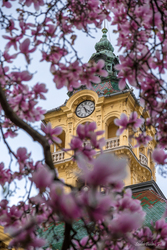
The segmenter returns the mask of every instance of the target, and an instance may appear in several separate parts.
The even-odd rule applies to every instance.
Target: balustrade
[[[142,164],[147,165],[148,165],[148,159],[144,154],[140,153],[139,154],[139,159]]]
[[[106,149],[109,149],[120,146],[120,141],[119,137],[113,137],[115,138],[110,138],[106,140]]]
[[[64,153],[65,155],[64,151],[59,151],[52,153],[53,161],[54,162],[58,162],[62,160],[64,160]]]

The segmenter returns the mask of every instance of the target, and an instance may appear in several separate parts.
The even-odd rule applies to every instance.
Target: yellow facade
[[[79,124],[83,124],[86,122],[91,122],[95,121],[97,125],[97,130],[105,130],[106,145],[104,148],[104,153],[114,153],[114,154],[127,159],[127,177],[124,181],[125,185],[130,185],[152,180],[153,178],[155,181],[155,174],[154,165],[150,157],[155,145],[154,141],[150,142],[147,147],[133,148],[136,143],[134,139],[129,140],[130,130],[125,130],[123,134],[119,137],[116,136],[116,132],[118,128],[113,122],[115,118],[120,118],[121,113],[124,113],[129,116],[131,112],[136,111],[139,118],[143,113],[143,108],[138,103],[135,97],[130,89],[123,92],[114,93],[109,96],[99,96],[95,91],[86,89],[85,90],[81,90],[72,95],[69,99],[66,104],[55,110],[47,112],[45,116],[45,123],[50,122],[53,128],[59,126],[63,127],[63,135],[59,137],[63,140],[62,143],[63,147],[68,148],[70,141],[75,134],[76,136],[76,129]],[[77,178],[75,174],[78,169],[76,163],[73,162],[71,157],[72,153],[66,153],[55,145],[51,145],[51,150],[55,166],[59,173],[59,177],[64,179],[64,181],[75,186],[77,182]],[[83,118],[79,118],[76,114],[76,109],[79,104],[86,100],[92,100],[95,104],[95,110],[90,116]],[[155,132],[152,127],[152,130],[148,130],[147,134],[153,137]],[[147,112],[144,116],[148,117]]]
[[[11,239],[8,235],[4,234],[4,231],[2,226],[0,226],[0,250],[7,250],[7,247]]]

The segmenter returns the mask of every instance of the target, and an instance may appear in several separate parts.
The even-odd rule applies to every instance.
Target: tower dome
[[[106,32],[107,34],[108,30],[105,28],[102,29],[103,34],[102,37],[99,42],[95,44],[95,48],[97,52],[103,51],[105,50],[112,51],[113,53],[114,49],[110,42],[107,38]]]
[[[93,61],[96,63],[101,59],[105,61],[104,69],[108,72],[108,76],[106,77],[99,76],[101,80],[100,84],[96,84],[92,83],[92,90],[96,92],[99,95],[105,95],[103,96],[109,95],[115,92],[120,92],[118,85],[119,80],[117,76],[118,71],[115,69],[115,65],[119,64],[119,62],[118,58],[114,53],[114,49],[112,45],[108,39],[107,38],[107,34],[108,30],[105,28],[103,28],[102,31],[103,34],[101,39],[100,40],[100,41],[95,44],[95,48],[96,52],[91,55],[89,62]],[[71,96],[75,93],[81,90],[86,89],[86,86],[82,86],[79,88],[68,92],[68,96],[70,97]],[[125,89],[129,88],[127,85]]]

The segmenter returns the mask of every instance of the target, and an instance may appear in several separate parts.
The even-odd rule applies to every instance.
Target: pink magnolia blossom
[[[127,118],[126,114],[122,113],[120,119],[115,119],[114,122],[117,126],[121,126],[123,128],[118,129],[116,134],[117,136],[121,135],[126,128],[127,128],[128,124],[128,116]]]
[[[115,119],[114,122],[117,126],[121,126],[123,128],[118,129],[116,135],[117,133],[117,136],[121,135],[125,129],[127,129],[128,126],[132,128],[135,132],[144,122],[144,119],[142,118],[137,118],[137,112],[133,112],[130,114],[129,121],[128,118],[126,115],[127,114],[122,113],[120,119]]]
[[[78,150],[82,151],[83,147],[83,142],[80,138],[76,137],[73,137],[71,140],[70,145],[70,149],[73,150]]]
[[[123,197],[117,197],[116,207],[118,207],[118,209],[122,211],[123,210],[128,210],[132,212],[132,213],[134,212],[138,212],[139,214],[142,213],[143,215],[143,211],[142,208],[140,204],[141,204],[141,201],[136,199],[133,199],[132,197],[132,193],[131,189],[126,189],[125,193],[124,193]]]
[[[19,147],[21,148],[18,148],[16,156],[19,164],[19,169],[21,174],[22,173],[24,172],[24,168],[28,167],[29,165],[30,157],[31,153],[28,154],[27,151],[27,149],[23,147],[24,148]]]
[[[77,200],[74,193],[65,194],[63,185],[59,182],[55,182],[57,183],[53,183],[50,188],[50,198],[51,198],[48,202],[48,204],[52,207],[53,211],[57,212],[61,219],[63,215],[64,220],[70,222],[74,220],[75,219],[79,218],[79,217],[81,214],[81,209],[77,202]]]
[[[38,164],[38,166],[37,170],[33,173],[31,178],[30,179],[31,181],[35,183],[36,187],[40,189],[41,192],[45,191],[46,187],[48,187],[52,184],[54,177],[54,173],[51,171],[50,170],[47,166],[40,164]]]
[[[12,6],[12,5],[9,1],[3,0],[3,4],[2,7],[11,8]],[[14,0],[9,0],[12,1],[16,1]]]
[[[10,247],[17,247],[15,248],[21,247],[25,249],[30,250],[33,248],[39,248],[45,245],[46,244],[46,240],[43,239],[38,237],[35,233],[35,229],[34,227],[35,221],[32,220],[28,221],[29,222],[25,224],[25,220],[24,223],[22,226],[23,230],[20,231],[21,228],[16,229],[16,227],[12,227],[12,226],[5,231],[9,234],[14,238],[10,241],[9,246]]]
[[[110,231],[114,234],[123,234],[123,235],[141,227],[144,220],[145,213],[143,211],[143,216],[138,216],[138,212],[131,213],[130,211],[124,211],[120,213],[115,215],[115,217],[110,223],[109,227]]]
[[[137,118],[138,116],[137,112],[132,112],[130,115],[128,125],[131,126],[134,131],[135,131],[144,123],[144,119],[142,118]]]
[[[78,198],[78,202],[80,205],[80,206],[84,207],[84,211],[83,215],[85,216],[89,216],[90,220],[96,221],[97,222],[100,220],[107,220],[108,218],[110,209],[113,204],[113,197],[110,195],[104,195],[98,192],[93,192],[93,190],[90,190],[86,191],[82,190],[82,191]]]
[[[45,60],[52,63],[53,64],[57,64],[61,59],[61,58],[67,54],[68,54],[67,50],[66,50],[63,48],[58,47],[54,46],[52,46],[51,49],[50,53],[48,55],[46,52],[42,51],[42,59],[39,61],[43,61]]]
[[[10,227],[11,224],[14,228],[14,226],[18,226],[20,225],[20,221],[19,220],[22,215],[23,215],[23,211],[18,208],[17,206],[13,205],[11,207],[7,207],[7,209],[6,213],[2,214],[4,215],[0,217],[0,221],[1,225],[5,226],[5,231],[7,231],[7,227]]]
[[[96,158],[93,164],[94,165],[92,170],[85,170],[85,173],[82,174],[81,177],[84,181],[85,180],[88,185],[93,186],[104,186],[104,185],[117,183],[120,179],[124,179],[126,176],[126,169],[125,171],[126,165],[126,161],[124,160],[119,160],[112,155],[110,154],[102,154]]]
[[[39,95],[40,99],[46,100],[44,99],[46,99],[44,95],[41,93],[46,93],[49,91],[46,89],[46,85],[42,83],[41,84],[37,83],[38,84],[34,85],[33,89],[35,93],[35,95],[36,99]]]
[[[16,133],[15,129],[10,128],[9,127],[5,133],[4,134],[5,139],[6,138],[10,137],[13,138],[17,136],[19,134],[17,133]]]
[[[103,69],[105,65],[105,64],[104,60],[101,59],[97,62],[96,67],[96,73],[101,76],[106,77],[108,76],[108,72],[107,71]]]
[[[16,72],[18,71],[14,71],[10,73],[10,77],[11,76],[13,81],[17,81],[19,83],[22,81],[28,81],[32,79],[32,73],[31,75],[28,71]]]
[[[52,144],[52,140],[53,141],[57,143],[61,143],[61,139],[60,139],[56,136],[62,133],[62,129],[61,127],[57,127],[53,129],[52,129],[50,121],[46,126],[42,123],[41,125],[41,129],[46,135],[48,139],[50,144]]]
[[[25,163],[25,162],[30,156],[31,155],[27,153],[27,149],[23,147],[19,147],[21,148],[18,148],[16,156],[18,157],[18,161],[21,163]]]
[[[74,159],[77,160],[78,165],[81,169],[83,165],[82,162],[83,156],[87,156],[85,157],[90,161],[94,160],[93,159],[93,157],[96,153],[95,148],[98,149],[100,149],[102,153],[102,148],[105,144],[105,140],[106,139],[102,138],[98,140],[97,138],[98,136],[103,134],[105,132],[103,131],[99,131],[95,132],[96,128],[96,123],[94,122],[90,123],[87,123],[83,125],[84,124],[79,124],[77,128],[77,136],[73,137],[72,142],[71,140],[70,146],[71,148],[67,151],[72,150],[74,150]]]
[[[156,150],[155,148],[152,154],[152,157],[155,162],[159,164],[164,165],[166,162],[167,156],[164,151],[164,150],[160,148],[156,148]]]
[[[33,2],[35,10],[38,11],[41,5],[42,7],[44,5],[44,1],[42,0],[35,0],[37,1],[31,0],[26,0],[25,3],[25,4],[28,8]]]
[[[34,52],[36,49],[36,47],[34,47],[34,48],[30,50],[29,48],[30,44],[30,39],[26,38],[20,45],[19,47],[20,51],[20,53],[24,54],[26,59],[27,63],[30,63],[29,54],[30,53]]]
[[[80,214],[81,214],[81,210],[77,203],[77,202],[74,196],[72,195],[74,194],[66,194],[60,198],[59,208],[61,212],[62,213],[65,220],[70,222],[75,219],[79,218]]]
[[[0,174],[1,172],[0,177],[0,185],[4,186],[3,185],[7,182],[10,183],[11,177],[11,171],[9,169],[5,169],[4,166],[4,165],[1,161],[0,166]]]
[[[10,32],[11,35],[13,30],[17,30],[19,29],[15,28],[15,24],[13,20],[11,18],[9,21],[9,25],[6,29],[7,32]]]
[[[140,134],[137,138],[136,136],[135,138],[137,142],[137,144],[133,147],[139,147],[140,145],[144,145],[146,147],[149,141],[151,141],[153,138],[150,136],[146,135],[146,133],[144,133]]]
[[[17,44],[22,37],[22,36],[11,37],[4,35],[2,37],[9,40],[8,44],[7,42],[5,49],[6,48],[7,51],[12,45],[16,51],[17,49]]]
[[[82,248],[86,246],[88,242],[89,238],[90,237],[86,236],[85,237],[81,239],[79,243],[77,242],[79,241],[73,240],[73,241],[75,245],[76,249],[80,250],[81,248],[82,246]],[[85,248],[85,250],[91,249],[89,248]]]
[[[100,83],[101,81],[99,76],[97,75],[107,76],[107,72],[101,68],[105,67],[104,66],[104,62],[103,60],[99,60],[97,64],[95,63],[90,63],[84,64],[80,66],[78,61],[76,61],[72,63],[67,67],[67,66],[61,63],[59,65],[59,70],[57,70],[52,64],[51,68],[51,72],[54,76],[54,80],[52,80],[56,83],[56,87],[59,89],[63,87],[63,86],[67,86],[68,90],[72,91],[74,87],[75,88],[79,88],[82,85],[86,85],[90,90],[92,86],[91,82],[96,83]]]
[[[17,57],[18,53],[11,55],[8,54],[8,49],[4,51],[3,56],[6,62],[10,63],[14,62],[11,60],[14,59]]]
[[[46,30],[46,37],[49,36],[54,37],[56,37],[55,32],[57,27],[55,25],[51,24],[48,24],[45,26],[49,28]],[[47,39],[48,38],[46,38],[45,42]]]

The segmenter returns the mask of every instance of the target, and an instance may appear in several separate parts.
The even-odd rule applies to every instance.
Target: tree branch
[[[71,238],[70,233],[72,228],[71,224],[70,224],[66,222],[65,225],[64,239],[63,243],[62,250],[68,250],[70,246]]]
[[[52,170],[55,172],[55,176],[56,174],[55,168],[53,163],[50,151],[50,146],[48,142],[45,137],[35,130],[28,124],[19,117],[12,109],[7,101],[5,94],[2,88],[1,83],[0,86],[0,102],[3,109],[7,118],[8,118],[17,126],[22,129],[33,138],[34,141],[38,141],[41,145],[43,148],[43,150],[45,158],[45,162],[51,170]],[[58,178],[57,179],[58,181]]]

